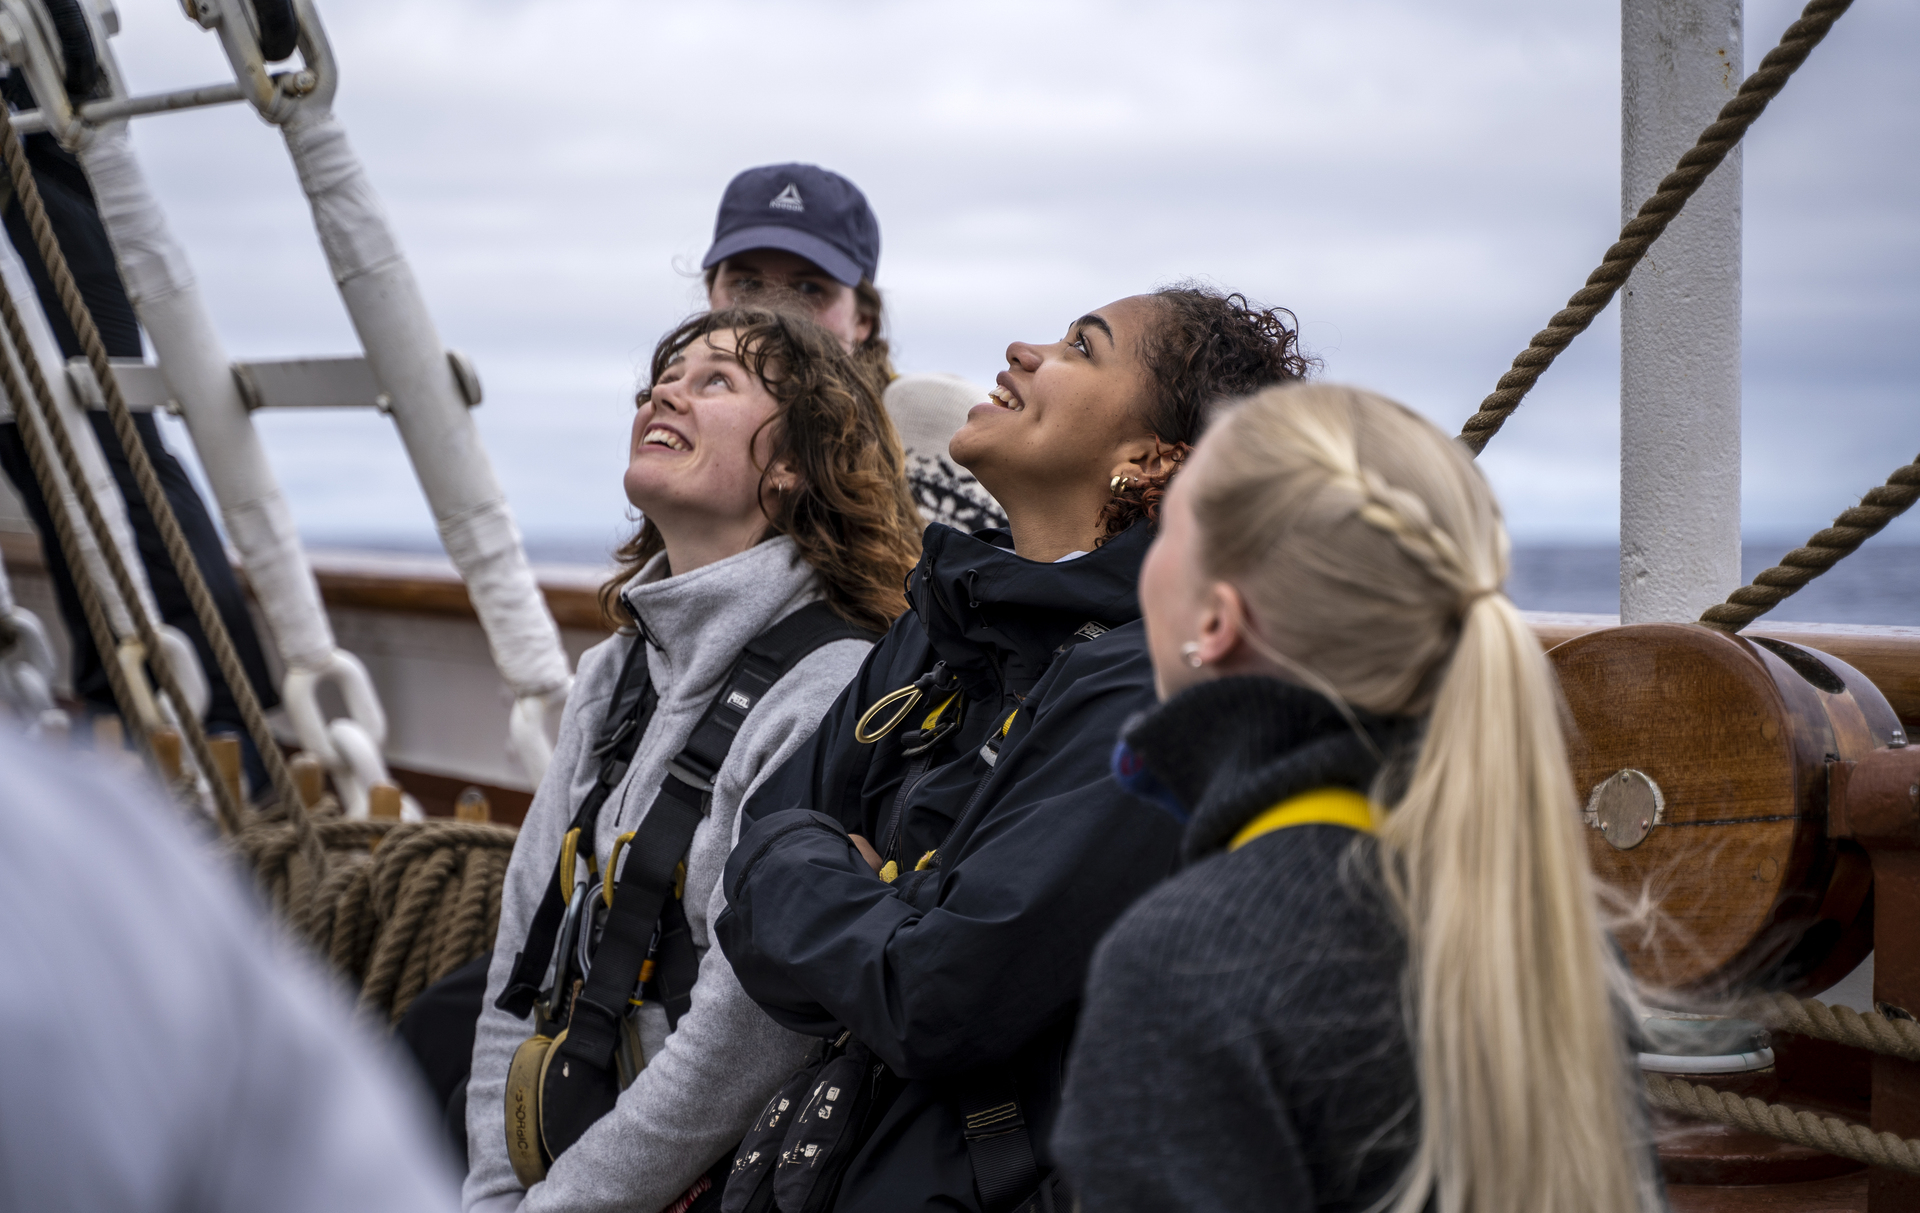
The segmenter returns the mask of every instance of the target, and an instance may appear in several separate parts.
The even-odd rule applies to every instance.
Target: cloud
[[[322,7],[344,74],[337,108],[379,188],[446,340],[475,358],[488,387],[478,418],[503,481],[529,533],[600,537],[618,530],[626,410],[651,341],[699,301],[692,277],[724,182],[743,166],[793,158],[827,164],[862,184],[883,220],[882,268],[901,365],[990,378],[1009,339],[1050,338],[1090,305],[1191,275],[1295,309],[1329,376],[1377,387],[1455,427],[1610,244],[1618,226],[1618,18],[1610,7],[1477,2],[972,4],[710,2],[692,6],[618,0],[335,0]],[[1745,154],[1747,520],[1759,529],[1808,532],[1920,447],[1913,386],[1920,381],[1920,225],[1914,224],[1916,111],[1904,87],[1920,17],[1910,6],[1861,6],[1844,18],[1750,136]],[[354,347],[278,136],[242,108],[140,120],[137,145],[236,356],[335,352]],[[1608,537],[1617,518],[1617,320],[1609,312],[1544,379],[1485,461],[1521,535]],[[262,430],[308,534],[430,536],[427,514],[389,423],[377,417],[271,417]],[[157,1],[127,7],[117,51],[138,90],[223,79],[215,40]],[[1755,63],[1795,12],[1780,0],[1750,0],[1746,58]]]

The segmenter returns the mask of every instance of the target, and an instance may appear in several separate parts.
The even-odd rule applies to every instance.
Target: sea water
[[[1920,546],[1869,543],[1768,613],[1767,618],[1781,621],[1920,626]],[[1516,544],[1507,591],[1518,606],[1527,610],[1614,614],[1619,610],[1619,551],[1616,545],[1571,545]],[[1742,577],[1745,582],[1774,563],[1792,546],[1791,542],[1748,540],[1743,544]]]

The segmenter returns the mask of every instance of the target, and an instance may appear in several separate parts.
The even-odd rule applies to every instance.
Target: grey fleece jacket
[[[534,798],[508,868],[485,1008],[478,1024],[468,1098],[469,1170],[462,1199],[469,1210],[624,1210],[653,1213],[671,1204],[740,1138],[777,1087],[798,1066],[811,1042],[778,1026],[744,993],[708,929],[725,905],[718,881],[736,837],[737,809],[755,787],[805,742],[871,648],[858,639],[830,643],[803,660],[754,706],[714,781],[711,812],[696,830],[687,859],[684,905],[701,959],[690,1008],[670,1035],[662,1008],[641,1010],[646,1066],[615,1108],[555,1162],[546,1179],[523,1193],[505,1153],[504,1084],[513,1053],[532,1025],[494,1007],[557,859],[565,827],[598,773],[590,752],[629,646],[642,641],[621,633],[582,655],[553,760]],[[639,826],[660,786],[667,761],[680,750],[745,644],[785,615],[823,596],[818,577],[784,536],[681,576],[665,577],[664,555],[650,562],[623,591],[650,635],[649,669],[660,700],[628,773],[601,810],[593,846],[603,871],[616,837]]]

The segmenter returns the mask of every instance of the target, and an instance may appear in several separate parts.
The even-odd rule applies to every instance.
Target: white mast
[[[1735,147],[1634,270],[1622,295],[1621,460],[1621,622],[1692,621],[1740,584],[1741,282],[1742,149]],[[1739,87],[1743,77],[1743,0],[1622,0],[1622,220],[1630,218]]]

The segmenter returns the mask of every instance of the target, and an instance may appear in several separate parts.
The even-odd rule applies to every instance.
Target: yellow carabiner
[[[574,884],[578,842],[581,830],[576,827],[567,832],[563,839],[560,856],[559,877],[563,905],[570,903]]]
[[[629,831],[619,836],[613,845],[607,870],[607,875],[602,887],[602,895],[606,907],[610,910],[613,906],[615,885],[622,851],[635,837],[635,831]]]
[[[873,744],[890,732],[908,715],[923,696],[923,691],[916,685],[909,685],[895,690],[882,697],[865,712],[856,724],[855,739],[859,744]],[[886,707],[903,699],[905,703],[879,728],[870,730],[868,726],[873,717]]]

